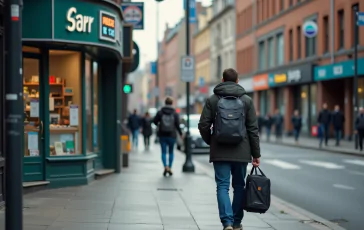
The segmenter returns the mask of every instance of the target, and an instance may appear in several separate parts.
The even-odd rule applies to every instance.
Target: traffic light
[[[129,94],[133,92],[133,85],[131,84],[125,84],[123,88],[123,92],[126,94]]]

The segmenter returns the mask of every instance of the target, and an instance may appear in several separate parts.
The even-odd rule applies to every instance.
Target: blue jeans
[[[244,216],[243,204],[244,200],[245,192],[245,179],[247,167],[247,163],[237,162],[214,162],[215,179],[217,186],[217,198],[220,218],[221,222],[224,227],[230,226],[239,227],[241,223]],[[230,175],[232,175],[232,186],[234,190],[234,195],[232,205],[229,197],[230,179]]]
[[[174,146],[176,142],[176,138],[170,137],[161,137],[160,136],[159,141],[161,145],[162,155],[162,160],[164,167],[168,167],[172,168],[172,166],[174,158]],[[169,156],[168,163],[167,165],[167,147],[168,149]]]
[[[138,147],[138,141],[139,133],[139,129],[136,129],[132,131],[132,139],[133,145],[134,147]]]
[[[270,140],[271,128],[266,128],[267,137],[267,141],[269,141]]]
[[[320,143],[320,147],[325,139],[325,145],[328,145],[329,130],[329,126],[328,124],[324,124],[319,127],[322,129],[322,134],[320,138],[320,142],[319,145]]]
[[[300,133],[300,129],[298,128],[294,128],[294,135],[295,141],[298,141]]]
[[[336,145],[339,145],[340,143],[340,142],[342,135],[342,130],[340,129],[335,129],[335,135],[336,141]]]

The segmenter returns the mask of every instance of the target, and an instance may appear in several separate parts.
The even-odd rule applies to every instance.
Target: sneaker
[[[223,229],[225,230],[234,230],[233,227],[229,226],[228,226]]]
[[[243,230],[243,228],[241,224],[239,227],[235,227],[237,226],[233,227],[233,230]]]

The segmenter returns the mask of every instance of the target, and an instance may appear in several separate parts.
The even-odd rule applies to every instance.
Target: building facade
[[[212,89],[217,83],[221,82],[222,73],[225,68],[236,68],[236,57],[235,46],[236,42],[235,35],[235,21],[236,17],[235,8],[235,2],[232,0],[214,0],[212,3],[213,14],[212,18],[209,23],[210,23],[211,32],[210,34],[211,44],[210,48],[211,70],[211,83]]]
[[[356,113],[353,107],[353,76],[354,14],[353,7],[358,6],[360,12],[364,11],[364,0],[344,0],[328,1],[323,5],[321,1],[307,0],[303,1],[293,0],[281,0],[277,1],[260,0],[252,2],[236,1],[237,27],[237,62],[239,73],[248,78],[252,75],[255,107],[263,114],[272,113],[277,108],[285,117],[284,126],[286,131],[289,135],[292,130],[291,117],[295,109],[299,110],[303,119],[302,133],[310,136],[312,126],[317,125],[317,117],[323,103],[327,103],[331,111],[336,104],[340,106],[346,117],[344,132],[345,136],[350,137],[353,132],[353,119]],[[364,28],[360,28],[359,36],[359,85],[358,89],[360,101],[360,106],[364,106],[362,98],[363,76],[364,72],[362,62],[364,47]],[[305,22],[314,22],[317,26],[317,35],[312,38],[305,36]]]
[[[209,22],[212,17],[212,6],[205,8],[198,16],[198,26],[194,34],[194,54],[196,61],[195,77],[196,75],[195,82],[194,92],[195,98],[195,113],[201,113],[205,100],[209,95],[209,90],[211,79],[211,72],[210,49],[211,41],[210,26]]]
[[[44,0],[35,2],[30,0],[25,0],[23,10],[23,78],[24,112],[24,137],[23,182],[48,181],[50,187],[56,187],[86,184],[94,178],[95,172],[99,169],[110,169],[120,172],[120,151],[121,117],[121,88],[123,71],[122,64],[125,53],[130,52],[126,48],[131,47],[132,39],[124,37],[124,23],[119,1],[115,2],[74,0]],[[34,25],[43,25],[35,28]]]

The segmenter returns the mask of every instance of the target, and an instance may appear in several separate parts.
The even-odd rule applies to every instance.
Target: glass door
[[[24,106],[24,156],[23,165],[24,181],[28,182],[31,181],[40,181],[44,179],[44,159],[43,155],[44,137],[44,129],[42,99],[42,90],[43,86],[40,74],[40,58],[39,54],[23,54],[23,84]]]

